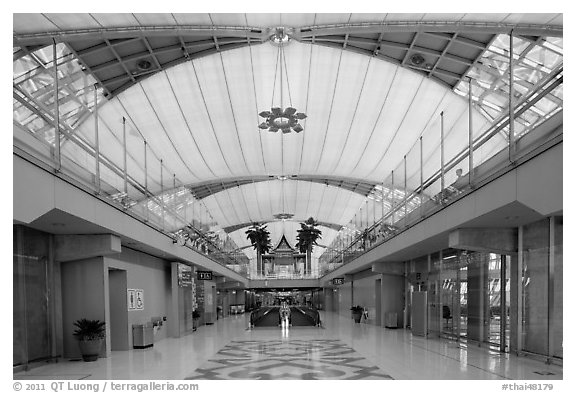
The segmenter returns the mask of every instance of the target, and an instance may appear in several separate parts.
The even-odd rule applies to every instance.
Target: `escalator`
[[[314,318],[305,311],[307,311],[305,307],[290,307],[291,313],[291,322],[292,326],[315,326],[316,324]]]
[[[253,311],[250,317],[251,323],[253,327],[278,327],[280,324],[280,307],[264,307],[257,310]],[[291,326],[316,326],[320,324],[318,312],[307,307],[290,307],[291,322]]]
[[[278,326],[279,322],[279,307],[266,307],[255,311],[253,313],[251,316],[253,327],[274,327]]]

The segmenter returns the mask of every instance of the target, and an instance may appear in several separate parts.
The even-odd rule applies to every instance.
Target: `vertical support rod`
[[[407,164],[406,155],[404,155],[404,226],[407,226],[406,218],[407,216],[407,206],[408,201],[407,180]]]
[[[548,276],[548,349],[548,358],[547,363],[551,363],[554,356],[554,312],[555,272],[555,217],[553,216],[549,218],[549,253]]]
[[[374,193],[373,206],[373,216],[372,214],[373,221],[372,225],[375,226],[376,222],[376,196]]]
[[[441,115],[441,141],[440,139],[441,147],[441,194],[440,192],[441,197],[441,201],[442,205],[445,201],[444,200],[445,178],[445,168],[444,147],[444,112],[442,111],[440,115]]]
[[[369,207],[369,200],[367,197],[366,202],[366,206],[365,204],[366,212],[366,229],[368,229],[370,225],[369,222],[369,212],[368,214]]]
[[[193,195],[192,202],[192,209],[191,213],[192,213],[190,225],[194,228],[194,224],[195,208],[195,200]]]
[[[122,118],[123,128],[123,166],[124,174],[123,172],[124,190],[125,197],[126,199],[128,195],[127,178],[127,150],[126,129],[126,121],[125,117]]]
[[[100,173],[100,165],[99,142],[99,129],[98,106],[98,97],[97,86],[95,83],[94,88],[94,108],[95,130],[95,142],[94,146],[95,152],[95,179],[96,193],[100,194],[101,190]]]
[[[150,194],[148,190],[148,175],[147,154],[147,142],[148,141],[144,140],[144,181],[145,196],[148,200]],[[150,220],[149,219],[149,211],[150,207],[148,202],[145,211],[146,209],[146,221]]]
[[[392,195],[391,206],[392,213],[391,218],[392,225],[396,224],[395,223],[395,197],[394,178],[394,170],[392,170],[391,173],[391,191]]]
[[[54,144],[55,148],[54,152],[56,164],[56,171],[60,171],[61,167],[61,159],[60,140],[59,109],[59,81],[58,77],[57,54],[56,43],[57,42],[53,41],[53,49],[54,89],[54,133],[55,131],[54,140]]]
[[[162,226],[163,231],[165,227],[165,222],[164,201],[164,197],[163,192],[164,194],[163,177],[163,161],[164,160],[160,159],[160,182],[161,188],[160,199],[161,205],[160,203],[161,210]]]
[[[419,139],[420,151],[420,190],[419,194],[420,204],[420,213],[422,217],[423,215],[423,164],[423,139],[421,135]]]
[[[509,53],[509,117],[509,161],[513,163],[515,159],[515,148],[514,115],[513,94],[514,90],[513,85],[514,87],[513,77],[514,73],[513,52],[513,31],[510,32]]]
[[[469,120],[468,141],[469,163],[469,184],[472,188],[473,184],[473,172],[474,168],[473,149],[473,114],[472,91],[472,79],[470,76],[469,81],[469,93],[468,97],[469,115]]]
[[[384,187],[385,183],[383,180],[382,184],[381,197],[381,206],[382,210],[381,223],[381,229],[383,228],[384,222],[385,209],[384,192]]]
[[[506,352],[506,336],[507,314],[507,310],[506,305],[507,301],[506,290],[506,274],[507,276],[506,267],[507,255],[502,254],[500,260],[500,297],[501,301],[500,308],[500,352]]]

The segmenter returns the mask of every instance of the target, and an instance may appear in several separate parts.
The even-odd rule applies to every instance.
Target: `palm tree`
[[[313,248],[313,246],[318,245],[317,240],[321,239],[322,232],[317,228],[318,222],[313,219],[313,217],[309,217],[305,222],[300,224],[301,229],[297,230],[298,234],[296,238],[297,240],[296,246],[298,247],[301,253],[306,253],[306,265],[305,272],[310,273],[311,269],[311,255]]]
[[[262,262],[262,255],[269,252],[272,246],[270,239],[270,234],[268,230],[266,225],[254,222],[248,229],[245,233],[247,234],[247,238],[251,243],[253,247],[257,253],[257,272],[261,273],[263,269]]]

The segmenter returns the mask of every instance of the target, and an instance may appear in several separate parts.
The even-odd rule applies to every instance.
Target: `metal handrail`
[[[328,266],[339,259],[345,259],[347,254],[354,254],[352,260],[365,253],[373,246],[383,243],[396,235],[398,231],[396,227],[382,239],[369,247],[362,250],[356,250],[358,243],[362,241],[365,234],[374,232],[379,227],[387,220],[402,209],[408,202],[416,197],[422,197],[424,189],[435,183],[441,177],[441,170],[438,170],[421,185],[404,198],[404,202],[392,207],[384,216],[363,231],[352,240],[350,244],[327,261],[322,262]],[[514,117],[519,116],[529,108],[544,97],[558,86],[563,83],[563,67],[561,64],[557,69],[538,85],[534,92],[517,104],[514,113]],[[488,130],[473,141],[473,150],[476,150],[507,126],[510,122],[509,115],[503,115],[500,119],[495,122]],[[468,156],[468,148],[465,148],[446,164],[445,170],[451,169]],[[442,206],[438,206],[434,209],[431,209],[428,214],[433,213]],[[441,190],[442,198],[449,186],[445,190]],[[326,271],[322,276],[329,274]],[[416,209],[413,209],[408,212],[410,213]],[[422,218],[427,217],[423,214]]]

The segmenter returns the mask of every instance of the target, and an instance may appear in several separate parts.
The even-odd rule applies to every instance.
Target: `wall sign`
[[[342,277],[338,278],[333,278],[332,280],[332,284],[335,285],[340,285],[344,284],[344,278]]]
[[[191,287],[193,286],[192,277],[192,271],[191,267],[180,264],[178,266],[178,283],[179,287]]]
[[[128,307],[128,311],[143,310],[144,310],[144,302],[143,293],[144,293],[143,289],[128,289],[127,292]]]
[[[211,271],[197,271],[197,279],[200,280],[212,280],[213,276]]]

